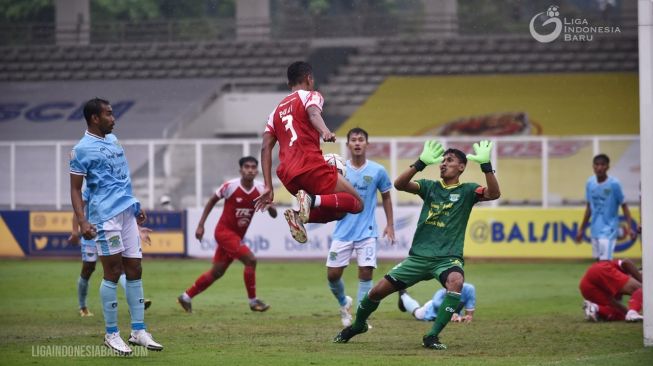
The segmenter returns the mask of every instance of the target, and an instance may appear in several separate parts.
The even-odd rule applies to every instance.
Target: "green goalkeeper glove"
[[[491,151],[493,144],[490,140],[483,140],[478,143],[473,143],[473,148],[475,153],[474,155],[470,154],[467,155],[467,159],[479,163],[481,167],[481,170],[485,173],[493,173],[494,171],[490,162],[491,158],[490,157]]]
[[[443,162],[443,157],[444,149],[440,143],[434,140],[425,141],[424,145],[423,150],[418,159],[412,166],[418,171],[422,171],[426,166],[435,164],[439,164]]]

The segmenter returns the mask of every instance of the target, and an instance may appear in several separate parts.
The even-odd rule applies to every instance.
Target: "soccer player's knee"
[[[464,278],[462,274],[458,272],[452,272],[448,275],[447,279],[446,284],[446,289],[450,291],[461,292],[463,286],[464,280]]]
[[[424,320],[426,312],[426,308],[424,307],[420,307],[414,310],[413,315],[417,320]]]

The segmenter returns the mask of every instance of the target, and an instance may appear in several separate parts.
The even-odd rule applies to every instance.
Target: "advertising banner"
[[[583,209],[550,209],[476,208],[472,213],[467,228],[464,256],[468,258],[591,258],[591,246],[589,240],[589,227],[586,232],[585,240],[579,244],[574,242],[583,214]],[[306,259],[326,259],[335,223],[323,224],[308,224],[309,242],[301,245],[292,239],[285,221],[280,214],[275,220],[266,214],[256,213],[244,240],[258,258]],[[408,253],[419,215],[419,206],[394,208],[396,242],[392,246],[384,237],[378,240],[378,259],[400,259],[405,257]],[[215,207],[206,222],[204,237],[200,240],[195,239],[195,231],[203,209],[188,209],[187,254],[192,257],[211,258],[215,251],[216,243],[213,236],[216,223],[222,211],[222,207]],[[641,258],[641,245],[638,239],[620,238],[615,249],[615,257]],[[385,224],[385,217],[382,207],[377,207],[376,216],[381,233]],[[639,218],[637,209],[631,209],[635,221]],[[279,213],[286,208],[280,207]],[[630,225],[636,227],[636,221]]]
[[[23,257],[28,251],[28,239],[29,229],[28,225],[29,215],[29,211],[0,211],[0,256],[5,257]]]
[[[67,242],[72,230],[72,220],[73,214],[69,212],[46,212],[36,211],[29,213],[29,232],[27,241],[30,255],[39,256],[80,256],[80,245],[73,245]],[[183,212],[148,212],[148,219],[144,226],[154,230],[149,235],[151,239],[151,244],[142,243],[143,253],[147,255],[183,255],[185,251],[184,225],[185,221]]]

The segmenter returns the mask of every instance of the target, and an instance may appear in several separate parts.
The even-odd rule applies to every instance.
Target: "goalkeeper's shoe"
[[[91,317],[95,315],[89,311],[88,308],[84,307],[85,308],[80,308],[79,313],[81,317]]]
[[[115,332],[113,333],[109,333],[105,334],[104,345],[113,351],[117,354],[123,356],[128,356],[132,354],[132,350],[122,339],[119,332]]]
[[[287,209],[284,213],[284,216],[289,226],[290,231],[293,238],[298,242],[303,244],[307,242],[307,234],[303,224],[297,212],[291,209]]]
[[[404,305],[401,297],[405,292],[406,294],[406,290],[399,290],[398,293],[399,297],[398,302],[398,307],[401,312],[406,312],[407,310]]]
[[[164,347],[160,344],[153,340],[151,334],[147,332],[143,329],[139,329],[141,330],[132,331],[128,342],[133,345],[139,345],[145,347],[149,350],[156,351],[161,351]]]
[[[152,302],[150,299],[144,299],[144,310],[146,310],[151,306]]]
[[[262,301],[258,299],[256,299],[250,303],[250,307],[251,311],[258,312],[264,312],[270,308],[270,305],[266,304]]]
[[[183,296],[183,294],[177,298],[177,301],[186,313],[192,313],[192,306],[191,301],[186,301]]]
[[[434,335],[429,336],[425,335],[422,342],[422,346],[426,348],[438,350],[446,350],[447,346],[439,341],[438,337]]]
[[[299,190],[296,195],[296,198],[298,202],[299,208],[298,212],[300,220],[304,223],[308,223],[311,208],[313,203],[313,198],[307,192],[303,190]]]
[[[349,326],[343,329],[333,340],[334,343],[347,343],[350,339],[359,334],[360,334],[364,333],[368,331],[368,327],[367,322],[362,330],[355,330],[354,331],[353,326]]]
[[[585,320],[595,322],[599,321],[598,320],[598,305],[587,300],[584,300],[583,304],[583,308],[585,316]]]
[[[351,309],[353,301],[351,297],[350,296],[346,296],[346,303],[345,305],[340,307],[340,313],[342,325],[346,327],[351,325],[352,323],[352,318]]]

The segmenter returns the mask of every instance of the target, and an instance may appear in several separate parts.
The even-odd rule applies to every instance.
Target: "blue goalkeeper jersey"
[[[363,211],[357,214],[348,213],[343,219],[337,221],[333,236],[333,240],[348,241],[358,241],[373,237],[378,237],[378,232],[375,214],[377,203],[377,190],[383,193],[388,192],[392,187],[388,174],[383,166],[375,162],[369,160],[361,167],[357,169],[352,167],[350,160],[346,161],[346,178],[354,187],[364,201],[364,207]]]
[[[140,212],[140,206],[138,200],[133,196],[132,191],[129,169],[124,150],[115,135],[109,133],[103,138],[92,134],[86,131],[85,135],[73,148],[70,158],[70,170],[71,174],[81,175],[85,177],[89,198],[87,205],[87,220],[94,225],[108,220],[130,207],[136,205],[135,212]]]
[[[598,183],[596,176],[591,176],[586,183],[586,199],[589,204],[591,211],[591,219],[590,223],[591,231],[591,237],[596,238],[600,238],[617,239],[619,220],[618,210],[620,205],[624,203],[625,198],[619,181],[615,178],[610,176],[602,183]]]
[[[464,283],[463,288],[461,292],[461,303],[464,309],[470,311],[475,310],[476,299],[476,295],[474,286],[468,283]],[[437,316],[438,310],[444,299],[446,295],[446,289],[439,289],[434,295],[432,299],[432,306],[426,309],[424,320],[434,320]],[[462,313],[462,309],[460,309],[459,313]]]

